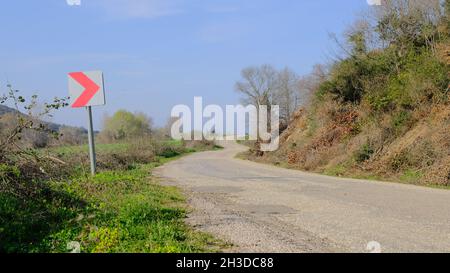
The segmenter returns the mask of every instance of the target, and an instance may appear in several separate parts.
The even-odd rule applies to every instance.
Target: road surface
[[[450,191],[392,183],[336,178],[279,168],[272,166],[236,159],[235,155],[247,148],[232,142],[227,142],[224,150],[193,154],[163,166],[155,171],[166,183],[181,187],[188,196],[192,210],[187,221],[196,228],[213,234],[233,244],[232,252],[369,252],[368,248],[374,251],[391,252],[450,252]]]

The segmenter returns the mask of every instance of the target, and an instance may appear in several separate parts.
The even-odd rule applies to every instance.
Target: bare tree
[[[326,80],[327,74],[327,68],[322,65],[318,64],[313,67],[312,72],[308,75],[302,77],[298,82],[299,87],[298,90],[298,105],[301,106],[307,104],[312,94],[316,92],[321,84]]]
[[[241,73],[242,79],[241,81],[237,82],[235,88],[237,92],[241,93],[245,96],[243,99],[244,103],[252,104],[258,107],[261,105],[270,105],[272,101],[274,93],[277,89],[278,83],[278,73],[272,66],[268,65],[263,65],[259,67],[250,67],[243,69]]]
[[[287,124],[290,122],[292,115],[298,106],[297,99],[298,101],[298,82],[299,78],[295,72],[289,68],[286,67],[278,73],[278,86],[277,91],[275,94],[275,101],[280,107],[280,118]]]
[[[169,117],[167,121],[165,126],[162,128],[164,137],[168,138],[172,138],[171,133],[171,129],[173,125],[178,119],[179,118],[173,117]]]

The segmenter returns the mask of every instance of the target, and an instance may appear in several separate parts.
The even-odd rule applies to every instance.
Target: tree
[[[328,75],[327,69],[322,65],[318,64],[313,67],[312,72],[308,75],[302,77],[298,82],[299,87],[298,89],[298,101],[297,99],[298,106],[306,105],[312,94],[313,94],[319,90],[320,86],[327,78],[327,73]]]
[[[411,46],[416,47],[424,47],[433,48],[435,42],[439,35],[438,29],[438,25],[443,15],[440,0],[385,0],[383,4],[376,9],[376,16],[377,22],[376,29],[382,41],[386,42],[388,46],[393,45],[397,47],[399,56],[404,56]]]
[[[368,36],[370,36],[370,27],[368,22],[364,20],[359,20],[354,24],[348,32],[346,36],[347,36],[347,41],[351,48],[351,51],[349,55],[357,57],[367,54],[369,50],[368,43]]]
[[[141,137],[151,135],[152,119],[143,113],[136,113],[134,114],[125,110],[119,110],[111,117],[106,117],[104,121],[104,127],[101,133],[102,137],[106,138],[108,140],[120,140]]]
[[[278,73],[272,66],[268,65],[263,65],[259,67],[250,67],[243,69],[241,73],[242,79],[241,81],[237,82],[235,88],[237,92],[241,93],[245,96],[242,100],[246,103],[255,105],[257,108],[261,105],[265,105],[270,106],[273,98],[274,93],[277,89],[278,83]]]
[[[293,113],[298,106],[297,100],[298,100],[297,94],[298,84],[299,79],[296,73],[289,68],[286,67],[278,73],[278,82],[277,91],[275,94],[275,101],[280,107],[280,117],[287,125],[290,121]]]
[[[173,125],[178,119],[179,118],[173,117],[169,117],[166,123],[166,125],[162,128],[164,137],[167,138],[172,138],[171,133],[171,129]]]

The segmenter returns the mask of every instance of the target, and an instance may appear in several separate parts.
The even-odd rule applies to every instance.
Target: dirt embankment
[[[450,186],[450,106],[446,104],[425,107],[414,112],[408,117],[385,115],[372,120],[362,106],[356,107],[343,107],[330,101],[322,104],[316,108],[309,111],[302,110],[297,113],[288,129],[282,134],[280,149],[273,153],[266,153],[261,158],[250,153],[246,155],[253,160],[267,162],[291,168],[317,172],[339,176],[348,176],[360,178],[369,178],[398,181],[412,184]]]

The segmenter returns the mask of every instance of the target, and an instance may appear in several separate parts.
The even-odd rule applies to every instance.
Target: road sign
[[[71,101],[70,104],[72,108],[76,108],[83,107],[105,105],[105,97],[104,86],[103,73],[100,71],[92,71],[88,72],[75,72],[69,73],[69,93]]]
[[[96,171],[96,160],[94,136],[92,117],[92,106],[106,105],[105,98],[103,73],[100,71],[92,71],[90,72],[75,72],[69,73],[69,93],[71,101],[71,107],[74,108],[86,107],[88,114],[88,131],[89,149],[92,175],[95,175]]]

